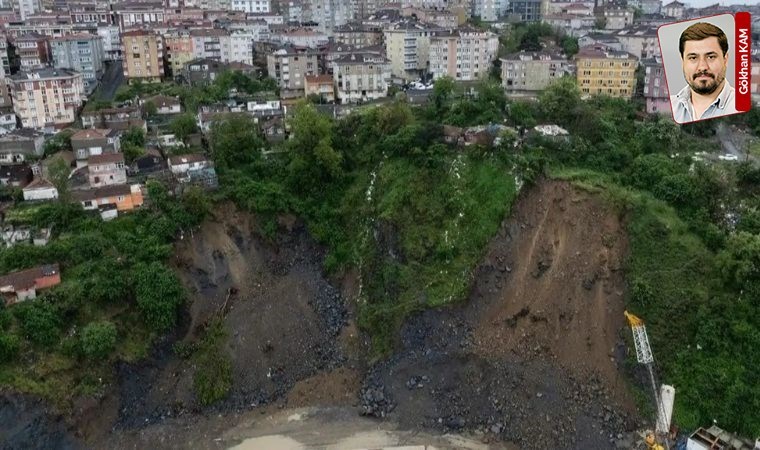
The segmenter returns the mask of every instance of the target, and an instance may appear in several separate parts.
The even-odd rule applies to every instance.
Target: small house
[[[58,192],[56,187],[49,181],[41,177],[32,181],[32,182],[22,189],[24,201],[40,201],[53,200],[58,198]]]
[[[145,104],[149,102],[155,105],[157,114],[161,115],[172,114],[177,114],[181,113],[181,106],[179,98],[163,95],[154,95],[156,96],[148,97],[141,101],[141,105],[145,108]]]
[[[89,171],[88,177],[90,186],[94,188],[110,185],[119,184],[124,184],[127,182],[125,161],[124,160],[124,155],[120,153],[111,153],[92,156],[88,158],[87,163]]]
[[[58,264],[52,264],[15,272],[0,277],[0,295],[4,299],[6,306],[23,301],[36,298],[37,290],[46,289],[57,285],[61,283],[60,270]]]
[[[17,165],[0,165],[0,185],[5,186],[17,187],[22,188],[28,185],[33,179],[33,175],[31,167],[24,163]]]

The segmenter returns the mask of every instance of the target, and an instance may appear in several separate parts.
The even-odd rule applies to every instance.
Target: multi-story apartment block
[[[21,72],[10,77],[11,83],[11,90],[15,113],[19,117],[24,128],[58,128],[74,123],[76,114],[84,99],[84,86],[81,74],[65,69],[45,68],[28,72]]]
[[[336,87],[337,100],[343,103],[371,100],[387,96],[388,86],[391,77],[390,60],[379,54],[356,52],[333,61],[333,80]]]
[[[641,61],[643,67],[645,72],[644,77],[644,90],[643,94],[646,101],[646,111],[651,114],[657,113],[671,115],[671,106],[670,99],[665,77],[665,71],[660,56],[653,58],[645,59]]]
[[[231,0],[231,9],[237,11],[242,11],[248,13],[266,13],[271,12],[271,5],[269,0]]]
[[[227,30],[219,29],[195,29],[190,31],[190,35],[193,45],[193,54],[194,58],[209,58],[216,59],[220,61],[228,61],[230,53],[230,34]]]
[[[227,62],[238,62],[249,65],[253,65],[253,42],[257,37],[253,32],[243,31],[235,31],[230,34],[230,50],[229,57]]]
[[[516,0],[510,1],[509,5],[508,14],[517,20],[523,22],[537,22],[541,20],[542,8],[542,0]]]
[[[497,58],[499,44],[498,37],[493,33],[479,30],[469,27],[464,27],[451,32],[442,32],[430,38],[430,71],[435,79],[448,76],[460,81],[473,81],[487,77],[492,62]]]
[[[10,3],[13,8],[19,15],[22,21],[42,10],[42,5],[40,0],[14,0]]]
[[[42,68],[48,65],[51,61],[50,48],[48,37],[35,33],[28,33],[15,39],[14,45],[16,50],[16,55],[18,62],[19,70],[30,70]]]
[[[543,90],[553,81],[565,75],[570,73],[569,63],[567,59],[558,54],[549,52],[520,52],[501,58],[502,85],[508,94],[531,94]]]
[[[354,19],[353,14],[353,9],[351,5],[351,0],[311,0],[302,4],[302,11],[303,21],[312,21],[317,23],[319,31],[332,35],[334,29],[349,22]]]
[[[291,46],[284,46],[279,48],[267,56],[267,61],[268,75],[276,80],[281,90],[281,98],[288,98],[302,97],[304,94],[304,76],[309,75],[317,75],[319,72],[319,54],[316,50],[308,49],[301,49]]]
[[[365,47],[378,45],[383,43],[383,32],[381,27],[366,25],[355,22],[351,22],[335,28],[334,31],[334,38],[335,42],[351,45],[358,47]]]
[[[637,61],[636,57],[627,52],[614,50],[601,45],[581,48],[575,57],[577,70],[577,81],[583,95],[588,96],[597,94],[606,95],[613,97],[628,98],[632,97],[636,86],[635,71]]]
[[[113,5],[113,10],[116,23],[122,32],[134,28],[146,26],[152,26],[164,24],[165,20],[163,2],[147,1],[145,2],[132,2],[118,3]]]
[[[430,64],[430,41],[431,37],[444,30],[439,27],[407,20],[392,26],[384,31],[387,57],[391,60],[391,72],[394,77],[398,77],[408,81],[416,79],[421,75],[428,72]]]
[[[677,19],[683,19],[685,12],[685,4],[678,1],[674,1],[662,7],[662,13],[667,17],[671,17]]]
[[[627,6],[614,5],[606,5],[603,10],[603,16],[605,20],[605,29],[612,30],[621,30],[632,25],[634,20],[634,9]]]
[[[98,36],[87,34],[77,34],[54,39],[50,42],[53,58],[53,67],[60,68],[72,69],[78,72],[82,73],[85,86],[85,92],[89,93],[93,91],[97,85],[99,78],[103,71],[103,67],[104,53],[102,43],[102,39]]]
[[[122,43],[123,63],[124,76],[128,79],[130,83],[136,80],[140,80],[144,82],[160,82],[164,75],[164,42],[163,37],[150,30],[134,30],[121,33]]]
[[[479,18],[484,21],[489,22],[495,22],[498,18],[498,9],[496,0],[472,0],[472,15]]]
[[[402,15],[405,17],[413,17],[422,22],[433,24],[445,29],[450,29],[457,28],[460,24],[460,18],[455,14],[447,10],[429,9],[407,7],[402,9]]]
[[[595,25],[596,20],[595,16],[562,13],[556,14],[544,14],[542,17],[542,22],[551,25],[553,28],[561,30],[566,34],[572,36],[578,36],[592,29]]]
[[[190,35],[190,30],[184,29],[172,29],[163,35],[165,44],[167,67],[170,71],[169,75],[176,76],[180,73],[187,62],[194,59],[193,41]]]
[[[332,103],[335,101],[334,85],[333,75],[325,74],[321,75],[309,75],[305,76],[305,96],[307,97],[313,95],[319,96],[321,102]]]
[[[623,45],[622,49],[632,54],[640,59],[651,58],[656,56],[660,56],[661,52],[656,27],[646,26],[634,26],[626,28],[614,33],[615,38]]]
[[[314,48],[326,45],[329,41],[328,35],[322,32],[299,27],[298,29],[284,30],[280,32],[271,32],[271,39],[275,42],[283,44],[289,44],[298,47],[307,47]]]
[[[115,25],[99,25],[97,29],[97,35],[101,37],[103,44],[104,59],[108,61],[121,60],[122,56],[121,50],[122,50],[119,27]]]
[[[7,37],[4,35],[0,35],[0,64],[2,67],[2,76],[3,78],[7,75],[11,74],[11,65],[15,57],[15,47],[9,44]]]
[[[111,185],[124,184],[127,182],[125,161],[123,153],[105,153],[97,155],[90,156],[87,160],[89,185],[93,188]]]
[[[78,3],[68,2],[68,8],[70,12],[71,22],[77,24],[113,25],[113,17],[107,3]]]

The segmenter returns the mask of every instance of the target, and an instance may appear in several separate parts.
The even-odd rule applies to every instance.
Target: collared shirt
[[[675,121],[680,124],[687,123],[697,120],[712,118],[736,113],[735,102],[735,90],[726,80],[725,84],[721,92],[698,119],[695,117],[694,108],[691,99],[691,88],[688,84],[677,94],[671,97],[671,103]]]

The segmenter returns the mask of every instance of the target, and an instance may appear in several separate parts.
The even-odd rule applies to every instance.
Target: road
[[[110,61],[106,63],[104,73],[100,81],[100,84],[97,89],[93,94],[92,98],[95,99],[107,101],[112,101],[119,86],[123,83],[124,79],[121,61]]]

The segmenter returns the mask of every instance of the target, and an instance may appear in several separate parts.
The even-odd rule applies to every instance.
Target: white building
[[[267,13],[271,12],[271,6],[269,0],[231,0],[231,9],[235,11],[242,11],[248,13]]]
[[[103,46],[104,58],[109,61],[121,59],[121,43],[119,27],[114,25],[99,25],[97,29],[97,34],[102,38]]]
[[[430,71],[435,79],[447,76],[459,81],[473,81],[487,77],[492,63],[497,58],[499,41],[497,36],[493,33],[468,27],[464,27],[452,32],[444,32],[430,38]]]
[[[490,22],[495,22],[498,18],[499,10],[502,5],[498,4],[496,0],[473,0],[472,4],[473,6],[472,15],[478,17],[483,21]]]
[[[343,103],[371,100],[386,97],[391,74],[390,61],[383,56],[373,53],[353,53],[333,61],[333,79],[336,87],[337,99]]]
[[[58,198],[58,191],[52,183],[42,178],[38,178],[22,189],[23,195],[25,201],[36,201],[53,200]]]
[[[227,30],[219,29],[195,29],[190,31],[193,47],[193,59],[202,58],[210,58],[225,62],[229,60],[231,50],[230,47],[230,34]]]
[[[251,32],[238,31],[230,34],[230,51],[227,62],[241,62],[249,65],[253,65],[253,43],[257,36]]]
[[[292,30],[272,34],[272,38],[274,42],[278,42],[284,44],[291,44],[298,47],[303,47],[314,48],[325,45],[329,42],[328,35],[322,32],[309,30],[304,28]]]

